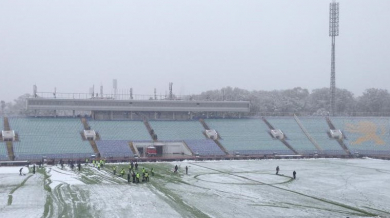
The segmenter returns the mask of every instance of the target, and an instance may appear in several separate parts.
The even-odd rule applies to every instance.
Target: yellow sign
[[[357,124],[347,123],[346,126],[346,131],[352,133],[357,133],[362,135],[350,144],[355,145],[359,145],[365,142],[372,141],[374,141],[375,145],[385,145],[385,141],[381,138],[385,135],[386,129],[384,125],[377,125],[376,123],[368,121],[361,121]]]

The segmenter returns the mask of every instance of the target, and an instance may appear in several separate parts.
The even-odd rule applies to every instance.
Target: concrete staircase
[[[314,140],[303,125],[302,124],[297,116],[294,113],[294,118],[297,123],[301,129],[302,131],[313,145],[317,148],[317,150],[321,152],[322,150],[321,146]]]
[[[218,133],[218,138],[213,140],[225,154],[225,155],[229,155],[228,151],[224,148],[224,147],[219,141],[220,137]],[[201,123],[205,130],[210,130],[210,129],[206,122],[202,119],[200,119],[199,122]],[[205,135],[205,131],[202,131],[206,138],[208,138],[206,134]]]
[[[294,153],[294,154],[299,155],[299,151],[298,153],[285,139],[277,139],[280,141],[289,149]],[[268,126],[270,130],[274,130],[275,129],[263,116],[262,119],[267,126]]]
[[[13,146],[13,142],[11,141],[7,141],[6,144],[8,155],[9,159],[12,161],[16,160],[15,159],[14,151]],[[3,120],[4,126],[4,130],[6,131],[10,131],[11,129],[9,123],[8,117],[4,117]]]
[[[97,147],[96,142],[95,140],[88,140],[93,150],[96,155],[96,157],[100,157],[100,153]],[[81,121],[84,127],[84,130],[91,130],[91,128],[88,123],[88,122],[85,118],[81,118]],[[81,133],[83,139],[86,140],[83,134]],[[98,135],[96,136],[97,138],[95,139],[98,139]],[[100,140],[100,135],[99,138]]]
[[[151,137],[151,138],[153,141],[157,141],[157,138],[155,138],[156,133],[154,131],[146,118],[144,116],[143,121],[143,122],[148,132]]]
[[[345,152],[349,155],[351,155],[351,153],[348,148],[343,141],[343,139],[336,139],[339,144]],[[336,130],[336,128],[333,124],[329,117],[326,117],[326,121],[328,125],[331,130]]]

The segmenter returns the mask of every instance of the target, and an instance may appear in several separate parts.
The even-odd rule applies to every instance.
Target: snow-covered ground
[[[150,178],[151,182],[139,184],[127,183],[127,179],[112,175],[112,164],[108,164],[100,171],[90,166],[82,168],[81,173],[77,169],[71,170],[68,166],[63,169],[56,166],[47,166],[33,174],[24,168],[25,177],[19,175],[19,167],[0,167],[0,217],[149,217],[261,217],[290,216],[325,217],[390,216],[390,161],[365,159],[304,159],[300,160],[267,160],[180,162],[166,163],[142,163],[139,168],[154,169],[155,175]],[[179,165],[179,173],[175,174],[171,171],[175,165]],[[128,164],[117,164],[118,168],[128,169]],[[294,169],[297,173],[297,179],[291,178]],[[280,167],[279,175],[275,175],[276,166]],[[185,166],[189,166],[189,174],[185,175]]]

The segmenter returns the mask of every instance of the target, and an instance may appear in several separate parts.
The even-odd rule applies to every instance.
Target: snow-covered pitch
[[[148,172],[153,167],[155,173],[148,182],[137,184],[127,183],[127,175],[123,178],[117,176],[122,167],[128,172],[129,163],[115,164],[107,164],[100,171],[92,166],[82,166],[81,173],[76,168],[72,171],[67,165],[62,170],[60,166],[46,166],[32,175],[32,169],[24,168],[22,177],[18,174],[20,167],[0,167],[0,218],[29,217],[246,217],[298,217],[350,217],[373,216],[385,217],[390,216],[390,162],[385,160],[365,159],[302,159],[300,160],[267,160],[180,162],[166,163],[139,163],[139,172],[144,167]],[[117,175],[113,175],[112,167],[118,166]],[[179,166],[179,173],[172,173],[175,165]],[[298,178],[292,179],[292,173],[295,169]],[[280,169],[279,175],[275,175],[277,165]],[[188,176],[184,171],[188,165]]]

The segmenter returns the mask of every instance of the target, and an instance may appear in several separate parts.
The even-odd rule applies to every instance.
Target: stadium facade
[[[285,117],[246,118],[250,111],[250,101],[207,101],[185,100],[133,100],[96,98],[82,99],[56,98],[44,98],[35,96],[26,100],[26,108],[35,111],[70,111],[73,116],[38,117],[2,117],[0,123],[3,128],[0,137],[0,161],[28,161],[68,159],[102,158],[112,161],[124,161],[135,160],[140,161],[157,160],[200,159],[287,158],[320,157],[342,157],[346,158],[364,156],[386,158],[390,157],[390,117],[299,117],[295,116]],[[90,116],[76,118],[77,111],[89,111]],[[152,155],[148,151],[151,146],[157,153]]]

